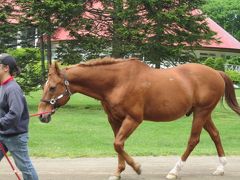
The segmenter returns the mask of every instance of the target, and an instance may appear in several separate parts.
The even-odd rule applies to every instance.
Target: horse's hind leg
[[[166,177],[168,179],[176,179],[184,164],[188,157],[200,140],[200,135],[204,124],[205,124],[207,117],[209,113],[209,110],[205,110],[197,111],[197,109],[194,113],[194,115],[191,132],[187,148],[181,158],[176,164],[174,168],[170,171]]]
[[[204,128],[209,134],[211,138],[215,144],[218,154],[219,158],[219,161],[220,163],[215,172],[213,172],[213,175],[223,175],[224,173],[224,166],[226,165],[227,161],[225,157],[225,155],[221,142],[220,136],[218,131],[213,122],[211,118],[205,123]]]

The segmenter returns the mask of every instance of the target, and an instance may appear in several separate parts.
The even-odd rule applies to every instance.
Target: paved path
[[[117,158],[79,158],[75,159],[59,158],[55,159],[41,158],[32,158],[34,164],[36,168],[39,175],[40,180],[107,180],[109,175],[111,174],[116,167],[117,163]],[[181,174],[179,179],[184,180],[240,180],[240,157],[228,157],[228,163],[225,169],[225,175],[217,177],[210,174],[215,170],[215,168],[218,162],[218,158],[212,156],[196,157],[190,156]],[[165,176],[168,172],[174,165],[178,159],[178,157],[135,157],[136,160],[141,163],[142,167],[142,175],[136,175],[132,169],[128,165],[125,171],[122,175],[122,180],[165,180]],[[11,170],[9,165],[4,158],[0,164],[0,180],[16,180],[15,176]]]

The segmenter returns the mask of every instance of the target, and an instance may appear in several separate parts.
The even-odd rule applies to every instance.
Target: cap
[[[0,64],[8,65],[10,70],[10,74],[12,75],[16,75],[20,74],[20,69],[17,65],[15,58],[10,55],[6,53],[2,53],[1,55],[0,53]]]

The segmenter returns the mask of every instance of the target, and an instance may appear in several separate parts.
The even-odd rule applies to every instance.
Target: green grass
[[[52,117],[52,121],[48,124],[43,124],[35,117],[31,118],[30,125],[30,137],[29,146],[31,156],[44,157],[90,157],[115,156],[116,154],[113,148],[113,134],[106,115],[102,109],[99,101],[79,94],[73,96],[68,104],[58,110]],[[176,121],[164,123],[149,122],[145,121],[133,134],[127,141],[124,148],[132,155],[143,156],[154,155],[152,156],[169,155],[181,155],[185,150],[191,129],[192,117],[185,117]],[[213,118],[216,125],[220,132],[224,148],[227,155],[240,155],[240,118],[225,105],[226,109],[220,104],[214,112]],[[216,155],[215,147],[207,133],[204,130],[201,135],[201,141],[192,154],[197,155]],[[40,99],[40,92],[31,93],[32,97],[27,97],[30,113],[36,113],[38,103]],[[238,102],[240,97],[240,90],[237,90]]]

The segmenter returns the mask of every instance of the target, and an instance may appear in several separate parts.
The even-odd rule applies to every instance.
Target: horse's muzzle
[[[51,114],[50,113],[48,114],[43,114],[39,116],[39,118],[42,123],[49,123],[51,120]]]

